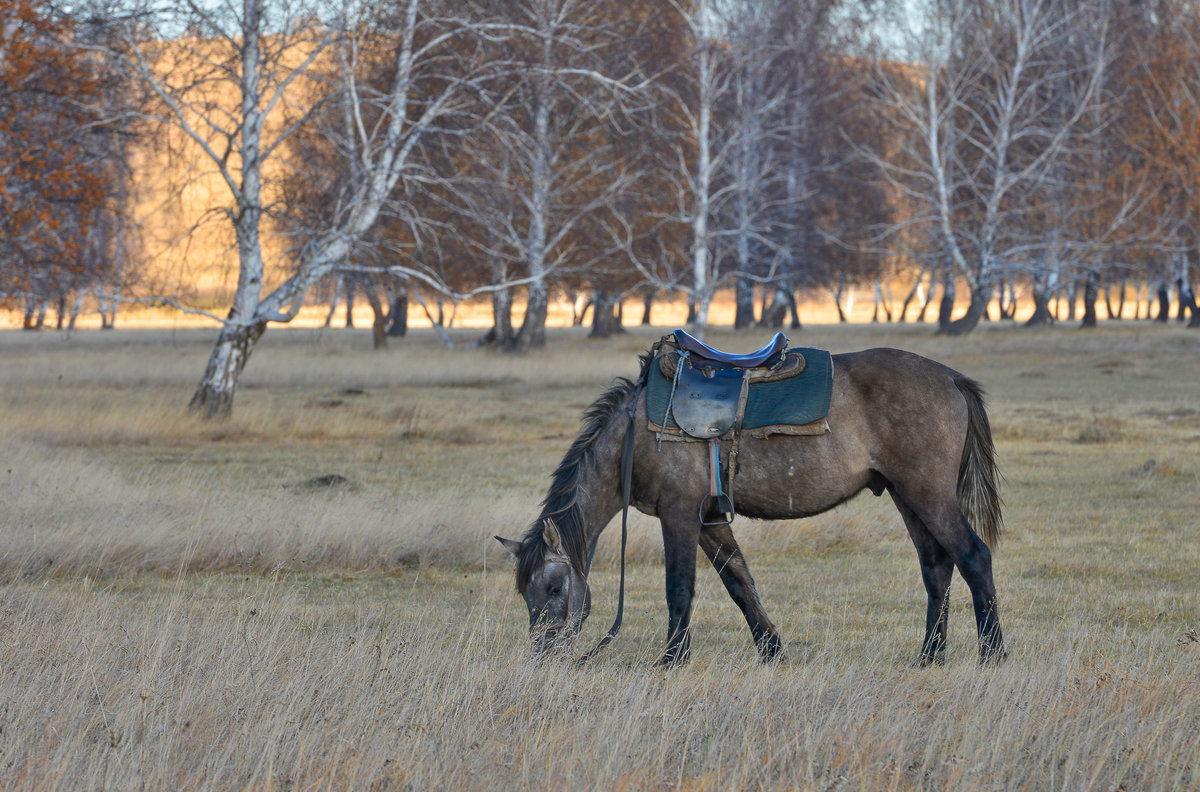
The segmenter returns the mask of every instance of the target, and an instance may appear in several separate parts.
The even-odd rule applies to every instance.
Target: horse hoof
[[[781,639],[776,635],[771,635],[759,643],[757,648],[759,652],[761,662],[767,664],[782,661],[784,657]]]
[[[935,654],[922,654],[918,659],[916,665],[919,668],[927,668],[945,665],[945,656],[943,652],[939,652]]]
[[[658,662],[658,666],[666,668],[678,667],[687,663],[690,657],[690,652],[686,651],[677,652],[675,651],[668,651],[662,656]]]
[[[1007,660],[1008,654],[1004,649],[994,650],[981,650],[979,660],[980,665],[998,666]]]

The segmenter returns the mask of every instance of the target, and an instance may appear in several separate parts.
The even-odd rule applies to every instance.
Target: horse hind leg
[[[974,531],[954,497],[935,509],[918,508],[916,513],[930,534],[953,561],[970,590],[976,619],[981,663],[1001,661],[1006,657],[992,570],[991,552],[987,545]]]
[[[729,525],[724,523],[703,526],[699,539],[700,545],[719,575],[730,597],[743,613],[750,629],[757,649],[763,662],[772,661],[781,655],[782,645],[776,628],[766,613],[745,559]]]
[[[970,527],[964,516],[959,518],[968,548],[955,562],[971,591],[979,639],[979,663],[1001,662],[1007,657],[1000,624],[997,599],[993,579],[990,549]]]
[[[945,649],[948,618],[948,595],[955,562],[928,530],[917,514],[892,492],[892,498],[902,516],[917,551],[923,581],[927,594],[926,630],[917,664],[923,667],[943,662]]]

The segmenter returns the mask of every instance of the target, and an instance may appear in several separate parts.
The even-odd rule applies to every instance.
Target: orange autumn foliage
[[[47,5],[36,0],[0,0],[0,119],[0,296],[10,299],[31,287],[32,282],[69,278],[85,266],[79,252],[104,198],[104,164],[88,151],[89,123],[102,86],[82,53],[67,46],[72,38],[71,24],[52,18]]]

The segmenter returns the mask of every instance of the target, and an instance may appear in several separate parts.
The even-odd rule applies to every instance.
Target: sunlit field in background
[[[186,313],[177,309],[138,303],[124,304],[115,321],[121,329],[163,329],[172,330],[210,328],[215,324],[213,317],[226,315],[231,297],[231,285],[217,283],[203,288],[197,302],[208,307],[211,317],[199,312]],[[897,319],[913,283],[897,277],[889,288],[893,299],[880,302],[877,309],[871,288],[847,288],[841,299],[842,311],[849,323],[886,322],[885,301]],[[450,327],[482,332],[492,326],[493,318],[490,297],[476,298],[459,302],[443,301],[443,323]],[[1116,287],[1096,304],[1098,318],[1134,319],[1148,314],[1149,289],[1139,284],[1125,287],[1123,302]],[[344,328],[347,310],[343,301],[331,312],[329,304],[314,302],[304,305],[289,328],[322,329],[328,321],[332,327]],[[840,320],[831,294],[819,290],[800,294],[799,312],[804,323],[834,324]],[[660,293],[652,305],[652,321],[655,326],[677,327],[686,324],[687,301],[678,295],[665,300]],[[552,327],[571,327],[575,311],[581,310],[588,293],[580,291],[573,302],[562,294],[555,294],[549,302],[547,324]],[[410,299],[407,315],[409,327],[430,329],[439,309],[434,295],[425,295],[423,307],[416,298]],[[735,312],[732,289],[719,290],[709,309],[711,326],[732,326]],[[359,294],[351,314],[352,326],[369,329],[374,317],[366,299]],[[625,325],[636,325],[642,322],[643,303],[640,295],[622,301]],[[22,311],[0,308],[0,328],[21,328]],[[925,289],[915,292],[906,313],[906,321],[915,322],[927,297]],[[1022,294],[1017,302],[1015,320],[1022,323],[1034,313],[1033,300]],[[99,313],[81,313],[76,321],[78,329],[99,329]],[[1051,302],[1050,309],[1060,319],[1070,321],[1067,299]],[[941,293],[939,288],[925,311],[924,320],[935,322]],[[953,316],[964,314],[970,300],[962,286]],[[519,293],[514,301],[514,322],[523,315],[525,304]],[[52,307],[46,320],[52,328],[57,319]],[[1076,300],[1076,316],[1083,317],[1083,303]],[[94,308],[90,301],[84,307],[91,312]]]
[[[744,622],[705,560],[698,574],[691,664],[669,672],[654,665],[666,639],[661,540],[655,521],[637,514],[632,523],[625,631],[588,667],[529,663],[524,607],[495,534],[519,536],[535,515],[550,474],[578,430],[580,413],[615,377],[635,374],[637,354],[670,328],[637,328],[606,343],[588,340],[585,329],[551,328],[546,351],[517,358],[468,347],[479,329],[453,330],[454,351],[421,328],[375,353],[368,330],[270,329],[243,375],[230,422],[202,424],[184,411],[211,348],[214,331],[186,326],[65,334],[0,332],[0,788],[31,790],[240,789],[282,790],[405,789],[1190,790],[1200,784],[1200,331],[1126,320],[1087,333],[1066,325],[1039,331],[988,322],[964,339],[937,338],[931,326],[807,324],[792,343],[841,351],[893,345],[934,357],[981,381],[986,388],[1005,488],[1007,531],[994,562],[1010,659],[1000,667],[977,667],[974,624],[962,579],[954,580],[947,664],[914,669],[926,602],[914,551],[891,501],[867,495],[807,521],[734,525],[786,649],[784,662],[761,666]],[[616,610],[619,529],[604,534],[593,572],[594,609],[581,644],[597,641]],[[705,340],[737,352],[758,347],[767,334],[713,329]]]

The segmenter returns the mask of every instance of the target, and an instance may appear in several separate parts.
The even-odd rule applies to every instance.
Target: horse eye
[[[547,585],[547,594],[551,596],[559,596],[562,592],[562,585],[558,583]]]

